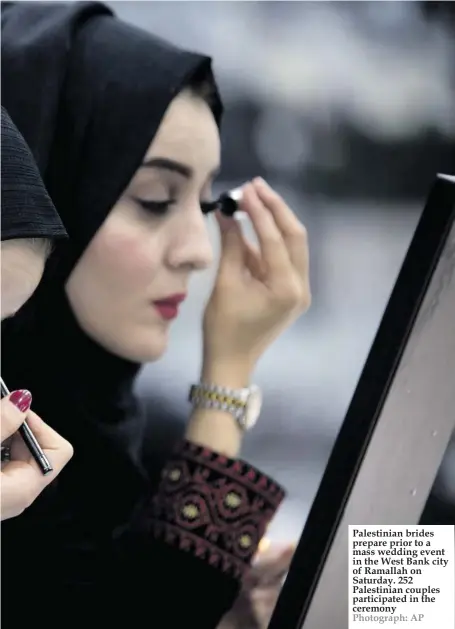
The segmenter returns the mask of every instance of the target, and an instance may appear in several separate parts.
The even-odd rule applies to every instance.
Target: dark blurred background
[[[455,109],[455,4],[451,2],[110,2],[119,16],[175,42],[211,54],[226,106],[223,170],[218,185],[220,190],[239,185],[252,176],[261,175],[278,189],[304,221],[310,233],[313,297],[312,310],[274,344],[259,365],[255,378],[265,391],[265,406],[258,426],[246,438],[242,456],[269,473],[286,486],[289,495],[268,533],[274,540],[296,539],[300,534],[310,506],[434,176],[438,172],[454,173]],[[171,349],[163,360],[144,369],[137,387],[154,411],[151,438],[161,456],[182,433],[190,410],[186,401],[189,384],[198,378],[201,355],[201,315],[215,275],[212,270],[194,280],[192,295],[174,328]],[[428,522],[455,521],[455,444],[447,453],[424,516]],[[214,241],[218,249],[216,229],[211,225]]]

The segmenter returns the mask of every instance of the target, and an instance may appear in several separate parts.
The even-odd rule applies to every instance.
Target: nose
[[[188,270],[203,270],[209,267],[214,261],[214,255],[209,233],[207,221],[198,207],[183,216],[183,212],[176,220],[174,236],[172,243],[168,251],[168,261],[170,266],[175,269],[179,269],[184,268]]]

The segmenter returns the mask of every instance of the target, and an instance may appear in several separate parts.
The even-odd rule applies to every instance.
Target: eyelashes
[[[134,201],[144,210],[149,213],[159,216],[163,216],[167,213],[171,206],[176,203],[176,199],[169,199],[161,201],[145,200],[146,199],[135,198]]]
[[[142,199],[138,198],[133,198],[134,202],[145,211],[156,216],[166,216],[172,205],[176,204],[177,200],[173,198],[160,201]],[[201,212],[206,215],[216,210],[217,202],[200,201]]]

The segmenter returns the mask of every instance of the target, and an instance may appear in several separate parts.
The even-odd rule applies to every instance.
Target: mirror
[[[455,316],[455,177],[439,175],[432,189],[403,264],[331,455],[268,629],[311,629],[348,627],[348,524],[417,524],[423,510],[435,476],[455,427],[455,391],[452,377],[455,372],[455,336],[452,329]]]

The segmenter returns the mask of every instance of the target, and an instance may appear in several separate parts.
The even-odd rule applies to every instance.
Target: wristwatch
[[[262,402],[262,394],[260,388],[253,384],[249,388],[233,389],[213,384],[203,383],[191,386],[189,396],[189,400],[192,404],[194,408],[218,409],[226,412],[232,415],[236,420],[241,429],[245,431],[252,429],[257,422],[261,410]]]

